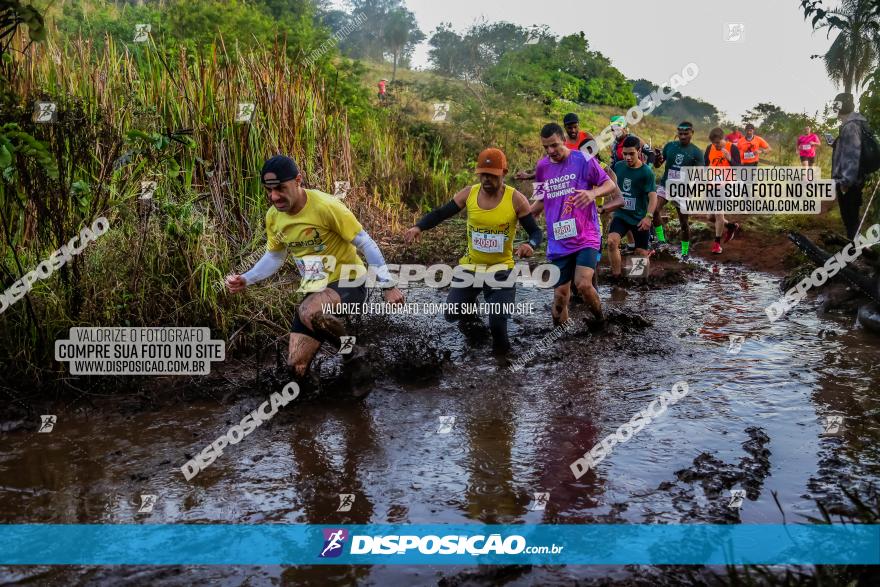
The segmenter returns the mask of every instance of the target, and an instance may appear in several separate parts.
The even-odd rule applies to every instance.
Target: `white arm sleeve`
[[[265,279],[276,273],[283,265],[287,255],[287,251],[267,251],[250,270],[242,275],[248,285],[252,284]]]
[[[379,247],[366,231],[361,230],[351,242],[366,259],[369,266],[376,268],[376,273],[377,277],[380,282],[394,282],[387,268],[386,263]]]

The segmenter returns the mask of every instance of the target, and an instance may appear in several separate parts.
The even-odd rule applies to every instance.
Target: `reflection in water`
[[[575,330],[534,356],[516,376],[499,369],[486,344],[468,348],[455,326],[437,320],[438,345],[452,350],[452,360],[435,383],[403,389],[387,380],[363,402],[328,396],[292,405],[224,454],[189,483],[178,467],[264,399],[265,389],[232,405],[210,401],[146,410],[118,410],[106,404],[99,416],[82,412],[60,413],[52,434],[19,429],[2,434],[0,465],[0,522],[158,523],[487,523],[704,522],[708,499],[695,484],[678,483],[676,472],[688,468],[703,452],[733,468],[743,459],[747,428],[760,428],[769,436],[770,470],[756,500],[746,499],[739,518],[744,523],[781,522],[771,489],[789,513],[819,515],[811,497],[880,477],[880,400],[876,395],[880,374],[876,337],[845,331],[851,323],[816,317],[806,301],[783,319],[770,324],[763,309],[780,295],[777,284],[766,277],[725,267],[719,274],[698,273],[685,285],[654,290],[615,290],[600,284],[601,299],[654,321],[647,329],[616,326],[603,333],[590,333],[582,326],[583,306],[574,307]],[[261,568],[266,583],[338,585],[366,582],[385,585],[435,584],[447,570],[315,567]],[[606,458],[599,467],[576,480],[568,466],[678,380],[687,380],[691,393]],[[530,350],[551,331],[545,309],[550,292],[523,290],[518,301],[533,302],[537,311],[514,322],[514,347]],[[244,580],[239,569],[199,570],[204,582],[238,585]],[[844,433],[838,438],[820,438],[822,419],[828,412],[844,415]],[[56,569],[36,582],[83,582],[71,569]],[[149,571],[139,577],[149,583],[174,585],[180,576]],[[142,492],[159,495],[153,514],[136,514]],[[134,570],[107,569],[93,584],[120,582]],[[533,568],[524,581],[538,584],[554,582],[551,569]],[[437,434],[438,416],[455,415],[453,433]],[[550,492],[545,510],[534,510],[534,493]],[[340,511],[340,494],[355,495],[350,511]],[[741,350],[729,353],[729,336],[743,336]],[[682,488],[680,505],[672,503],[670,485]],[[424,291],[427,301],[442,301],[442,292]],[[590,569],[567,569],[576,578],[590,575]]]
[[[496,405],[480,402],[467,420],[467,435],[469,446],[466,466],[469,476],[465,499],[467,517],[485,523],[511,523],[526,510],[514,486],[512,451],[515,418],[510,404]]]
[[[366,461],[375,454],[377,443],[369,411],[364,403],[358,402],[348,410],[327,410],[321,406],[313,406],[292,424],[289,440],[296,464],[291,476],[301,508],[302,514],[297,522],[312,524],[367,524],[373,522],[374,507],[363,484],[363,477],[370,469]],[[294,584],[345,584],[363,579],[370,574],[369,566],[336,566],[328,568],[322,565],[287,567],[282,574],[283,579]]]
[[[363,403],[357,403],[353,408],[344,412],[324,410],[316,406],[293,422],[289,441],[296,465],[292,474],[292,482],[300,500],[303,514],[299,522],[312,524],[363,524],[372,522],[374,510],[360,478],[370,469],[364,463],[374,454],[377,444],[369,411]],[[354,496],[349,511],[340,511],[342,503],[339,496],[343,494]]]

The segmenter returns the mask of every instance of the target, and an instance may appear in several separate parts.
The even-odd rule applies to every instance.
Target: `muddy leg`
[[[319,348],[321,343],[314,329],[316,321],[326,318],[328,322],[340,322],[331,315],[323,315],[322,304],[339,304],[340,300],[339,294],[331,289],[327,289],[307,296],[297,309],[297,318],[294,323],[290,338],[289,347],[288,364],[297,377],[304,377],[308,370],[309,364]]]
[[[666,242],[665,229],[663,222],[661,213],[667,201],[664,197],[657,195],[657,205],[652,218],[652,227],[659,242]]]
[[[619,247],[621,238],[621,235],[615,232],[608,233],[608,251],[613,277],[618,278],[621,276],[621,266],[622,264],[621,255]]]
[[[505,311],[504,306],[515,302],[515,287],[488,288],[484,288],[484,296],[486,303],[490,304],[489,323],[490,329],[493,339],[493,348],[499,352],[507,352],[510,347],[508,332],[509,312]],[[499,282],[503,281],[510,271],[497,273],[496,278]]]
[[[559,286],[554,289],[554,298],[552,308],[552,314],[554,325],[558,325],[567,322],[569,317],[569,309],[568,309],[571,292],[571,282]]]
[[[726,221],[725,217],[723,213],[717,213],[714,215],[715,219],[715,235],[716,239],[721,237],[724,233]]]
[[[689,222],[688,215],[681,212],[680,208],[676,208],[677,213],[681,229],[681,241],[689,243],[690,239],[689,226]]]
[[[443,317],[449,322],[453,322],[458,321],[464,318],[474,316],[473,312],[466,314],[462,311],[463,305],[475,303],[477,298],[482,290],[481,286],[460,287],[462,280],[455,278],[449,290],[446,301],[447,304],[455,304],[454,310],[446,310]]]
[[[592,268],[581,266],[576,266],[574,282],[581,296],[585,301],[597,320],[604,321],[604,316],[601,307],[600,299],[597,291],[593,286],[593,279],[594,271]]]

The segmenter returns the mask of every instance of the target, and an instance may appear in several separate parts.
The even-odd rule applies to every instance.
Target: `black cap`
[[[569,113],[564,116],[563,121],[563,125],[567,125],[575,123],[579,123],[579,117],[574,113]]]
[[[282,155],[276,155],[267,160],[264,164],[261,173],[261,182],[271,187],[279,185],[281,183],[294,179],[299,175],[299,171],[295,162],[292,158]],[[270,172],[275,174],[276,178],[268,181],[264,180],[265,175]]]
[[[844,114],[848,114],[854,111],[854,99],[853,94],[844,92],[837,95],[834,100],[836,102],[841,102],[841,107],[839,113]]]

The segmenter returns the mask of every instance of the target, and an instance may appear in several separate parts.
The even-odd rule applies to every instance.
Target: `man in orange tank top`
[[[755,134],[755,126],[750,123],[745,126],[745,136],[735,143],[740,152],[741,162],[742,166],[758,166],[760,155],[772,152],[769,144],[761,137]]]
[[[718,167],[737,166],[741,164],[741,154],[737,145],[726,141],[724,137],[724,131],[717,127],[710,131],[709,137],[710,143],[705,150],[704,161],[706,166]],[[715,238],[711,250],[712,254],[721,254],[723,250],[721,246],[722,238],[725,243],[733,239],[738,233],[740,227],[738,223],[726,221],[723,213],[717,213],[709,217],[714,218],[715,226]]]

